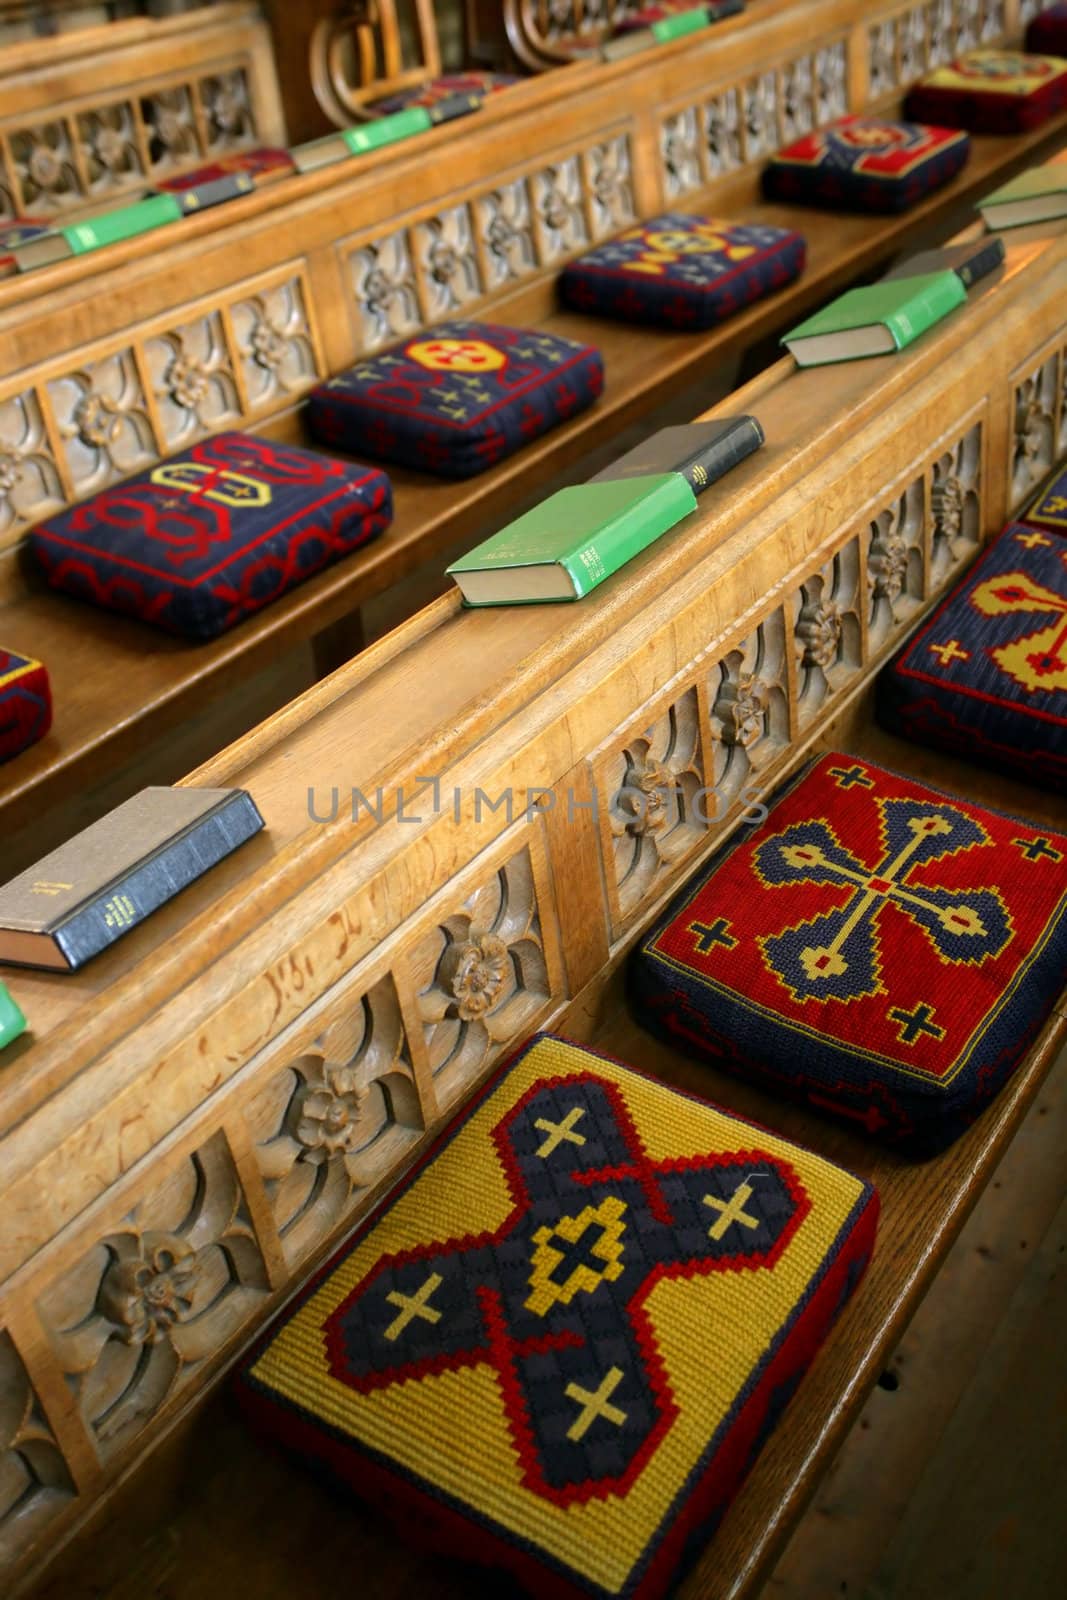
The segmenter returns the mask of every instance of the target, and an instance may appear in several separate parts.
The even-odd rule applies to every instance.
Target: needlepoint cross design
[[[922,931],[941,964],[976,966],[999,955],[1014,935],[1010,917],[1000,893],[991,887],[946,888],[914,881],[918,869],[989,843],[988,835],[978,822],[949,804],[898,799],[877,799],[884,853],[873,868],[844,846],[826,819],[801,821],[765,841],[754,853],[755,872],[768,888],[821,884],[851,891],[843,904],[758,941],[766,964],[797,1001],[845,1001],[887,992],[883,982],[882,923],[887,914],[906,917]]]
[[[660,1282],[724,1272],[771,1271],[810,1209],[811,1201],[788,1163],[757,1148],[655,1160],[648,1155],[619,1088],[593,1072],[539,1080],[491,1131],[494,1168],[504,1172],[513,1209],[497,1230],[431,1242],[383,1256],[327,1320],[324,1330],[331,1374],[356,1392],[367,1394],[397,1385],[426,1384],[476,1368],[495,1377],[511,1441],[525,1486],[554,1504],[566,1506],[626,1491],[679,1414],[647,1303]]]

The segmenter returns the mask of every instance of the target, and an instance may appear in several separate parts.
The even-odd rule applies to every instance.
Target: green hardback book
[[[10,994],[4,983],[0,981],[0,1049],[2,1049],[19,1037],[26,1029],[26,1020],[21,1010]]]
[[[157,195],[80,222],[66,225],[59,230],[70,246],[73,254],[78,255],[137,236],[158,227],[180,219],[186,213],[177,195],[168,193]]]
[[[468,605],[477,606],[575,600],[584,596],[695,509],[697,502],[691,486],[679,472],[665,472],[637,478],[592,482],[560,490],[446,569],[455,578]]]
[[[849,291],[786,334],[782,340],[802,367],[834,363],[889,353],[906,347],[966,300],[966,290],[957,272],[946,270],[920,276],[885,280]]]
[[[299,171],[305,173],[329,165],[353,155],[365,154],[428,130],[435,124],[430,112],[426,107],[412,107],[297,147],[290,152]]]
[[[1057,219],[1067,215],[1067,162],[1057,162],[1030,169],[981,199],[978,204],[984,220],[989,228],[995,230]]]

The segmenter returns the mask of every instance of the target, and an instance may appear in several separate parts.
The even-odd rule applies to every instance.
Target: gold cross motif
[[[720,1241],[730,1226],[736,1223],[750,1229],[759,1228],[759,1219],[750,1216],[744,1211],[744,1207],[754,1194],[750,1183],[746,1180],[740,1184],[728,1201],[709,1194],[703,1197],[703,1204],[716,1210],[720,1213],[708,1231],[710,1238],[716,1241]]]
[[[1042,534],[1032,531],[1026,534],[1016,534],[1014,538],[1028,549],[1051,545],[1051,541]]]
[[[550,1155],[565,1141],[582,1147],[586,1142],[585,1136],[574,1132],[575,1126],[579,1119],[586,1114],[583,1107],[574,1107],[560,1123],[554,1123],[547,1119],[539,1118],[535,1120],[535,1127],[546,1134],[546,1138],[536,1152],[538,1158],[545,1159]]]
[[[610,1403],[610,1398],[624,1377],[622,1370],[613,1366],[605,1376],[596,1391],[590,1391],[573,1382],[568,1384],[565,1391],[566,1396],[580,1405],[580,1413],[567,1431],[567,1438],[573,1442],[580,1442],[596,1420],[601,1417],[617,1426],[621,1426],[627,1421],[627,1413]]]
[[[970,652],[962,649],[958,640],[953,639],[946,644],[928,646],[931,653],[937,655],[943,666],[947,666],[956,660],[965,661],[970,659]]]
[[[427,1302],[444,1281],[439,1274],[434,1273],[426,1281],[420,1290],[413,1296],[405,1295],[397,1291],[390,1292],[387,1297],[388,1302],[400,1308],[399,1314],[383,1335],[390,1342],[394,1342],[417,1317],[434,1325],[441,1320],[441,1312],[429,1306]]]

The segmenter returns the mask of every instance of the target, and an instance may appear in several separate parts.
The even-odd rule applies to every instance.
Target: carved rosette
[[[701,133],[697,106],[691,106],[666,119],[661,127],[661,156],[665,180],[666,193],[671,197],[679,196],[700,187],[702,180],[700,156]]]
[[[25,526],[58,508],[63,503],[63,486],[55,462],[37,394],[29,390],[0,403],[0,540],[14,539]]]
[[[801,665],[806,668],[818,668],[826,672],[836,663],[841,646],[843,622],[840,608],[833,600],[819,601],[804,604],[796,630],[800,651]]]
[[[739,92],[730,88],[705,106],[704,132],[709,174],[713,176],[733,170],[741,165],[741,145]]]
[[[41,1319],[83,1420],[105,1457],[142,1429],[208,1358],[216,1357],[236,1330],[244,1325],[267,1290],[266,1275],[235,1170],[222,1134],[217,1135],[147,1194],[123,1224],[101,1238],[98,1245],[64,1271],[37,1301]]]
[[[415,272],[406,234],[399,232],[366,244],[349,258],[353,292],[361,328],[363,349],[369,351],[390,343],[416,330],[422,322]]]
[[[1016,503],[1053,465],[1055,432],[1054,411],[1055,397],[1058,380],[1058,361],[1054,355],[1018,385],[1015,392],[1013,461],[1013,491]]]
[[[128,348],[101,359],[91,365],[48,381],[48,390],[76,494],[91,493],[118,478],[128,476],[157,457],[158,450],[134,350]]]
[[[439,924],[417,944],[410,958],[427,1053],[442,1107],[474,1079],[499,1051],[519,1037],[548,1000],[550,989],[536,889],[529,852],[524,850],[470,896],[465,905]]]
[[[8,1333],[0,1331],[0,1550],[6,1558],[30,1549],[42,1530],[74,1494],[73,1483],[24,1365]]]
[[[704,840],[707,823],[699,797],[704,784],[699,702],[696,690],[691,688],[659,715],[651,725],[632,735],[595,770],[595,784],[602,804],[606,798],[610,823],[606,862],[617,899],[617,916],[624,919],[638,910],[660,879]]]
[[[287,1258],[295,1260],[321,1239],[378,1183],[388,1176],[424,1129],[426,1119],[420,1107],[396,991],[388,978],[367,993],[335,1004],[336,1020],[283,1067],[271,1070],[246,1113],[258,1162]]]
[[[316,380],[317,366],[302,282],[294,278],[234,304],[231,314],[238,356],[251,403],[255,405],[305,391]]]

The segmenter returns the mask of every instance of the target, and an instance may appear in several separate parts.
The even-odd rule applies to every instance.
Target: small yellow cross
[[[400,1308],[400,1313],[385,1332],[384,1337],[391,1342],[396,1340],[413,1320],[420,1318],[434,1325],[441,1320],[441,1312],[429,1306],[427,1302],[444,1281],[439,1274],[433,1273],[414,1296],[405,1295],[397,1291],[390,1292],[387,1297],[388,1302]]]
[[[585,1136],[574,1132],[575,1123],[586,1114],[583,1107],[574,1107],[560,1123],[554,1123],[547,1119],[539,1118],[535,1120],[534,1127],[548,1135],[536,1152],[537,1158],[544,1159],[554,1152],[559,1145],[566,1141],[578,1146],[583,1146],[586,1142]]]
[[[596,1391],[590,1391],[575,1383],[568,1383],[565,1392],[567,1398],[576,1401],[581,1407],[580,1413],[567,1431],[567,1438],[573,1442],[580,1442],[594,1422],[600,1417],[620,1427],[627,1421],[627,1413],[608,1402],[624,1376],[622,1370],[613,1366],[607,1373]]]
[[[1050,545],[1051,541],[1040,533],[1032,531],[1026,534],[1016,534],[1014,538],[1028,549]]]
[[[938,657],[944,667],[956,660],[965,661],[970,659],[970,652],[963,650],[960,646],[958,640],[952,639],[947,644],[929,645],[929,651]]]
[[[746,1181],[740,1184],[728,1201],[709,1194],[703,1197],[703,1204],[716,1210],[720,1213],[708,1231],[710,1238],[718,1242],[732,1224],[737,1223],[749,1229],[759,1228],[759,1220],[748,1215],[744,1210],[744,1205],[752,1198],[753,1192],[750,1182]]]

